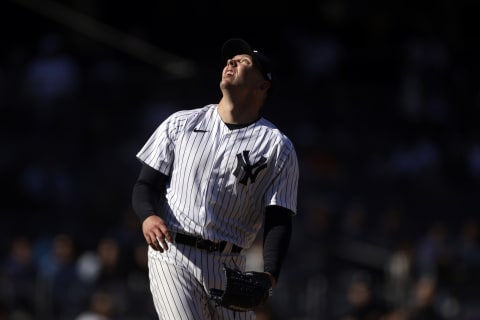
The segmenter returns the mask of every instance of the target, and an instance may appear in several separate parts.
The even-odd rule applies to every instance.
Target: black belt
[[[186,245],[211,252],[217,251],[218,252],[223,252],[227,244],[226,240],[218,243],[193,236],[180,233],[177,233],[175,237],[175,242],[177,243]],[[243,249],[238,246],[233,244],[230,253],[238,253]]]

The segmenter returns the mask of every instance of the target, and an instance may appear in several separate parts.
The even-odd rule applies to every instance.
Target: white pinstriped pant
[[[235,312],[215,305],[208,297],[208,293],[211,288],[225,289],[225,277],[223,269],[223,263],[230,267],[245,271],[246,259],[244,254],[232,253],[210,252],[181,244],[170,244],[169,249],[163,253],[158,252],[150,248],[148,252],[150,287],[155,307],[160,320],[251,320],[255,319],[255,312]],[[228,244],[224,251],[229,250],[230,246]]]

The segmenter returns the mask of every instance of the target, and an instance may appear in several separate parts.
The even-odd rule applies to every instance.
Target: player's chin
[[[220,85],[221,88],[224,89],[228,88],[233,85],[233,78],[232,76],[228,76],[224,75],[221,80]]]

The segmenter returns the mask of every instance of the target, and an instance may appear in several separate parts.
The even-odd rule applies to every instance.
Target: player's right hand
[[[152,215],[145,219],[142,225],[142,231],[148,245],[154,249],[163,253],[166,250],[168,250],[168,246],[167,241],[173,244],[173,239],[170,234],[164,222],[160,217],[155,215]]]

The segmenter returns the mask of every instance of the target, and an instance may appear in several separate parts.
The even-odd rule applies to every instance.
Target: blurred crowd
[[[301,170],[298,214],[295,218],[292,245],[270,304],[261,316],[273,320],[347,320],[376,319],[399,320],[471,320],[480,318],[480,241],[477,197],[480,177],[480,133],[477,121],[480,109],[480,81],[478,77],[478,48],[470,44],[468,6],[461,11],[456,5],[445,9],[441,28],[438,23],[439,16],[409,16],[409,24],[399,22],[401,15],[379,10],[360,22],[352,11],[362,8],[331,0],[324,8],[326,24],[279,24],[273,45],[254,29],[244,36],[274,56],[279,70],[274,95],[265,110],[265,117],[278,125],[296,144]],[[19,36],[9,36],[9,46],[1,51],[0,70],[1,145],[0,176],[3,183],[0,230],[0,319],[148,320],[156,318],[148,287],[146,247],[138,221],[131,208],[131,191],[140,167],[134,156],[160,121],[173,111],[217,102],[220,94],[218,90],[221,68],[217,60],[223,34],[212,36],[210,47],[175,47],[197,63],[199,72],[188,78],[176,78],[155,67],[59,25],[46,22],[31,14],[36,30],[17,29]],[[248,253],[251,268],[262,268],[260,240]]]

